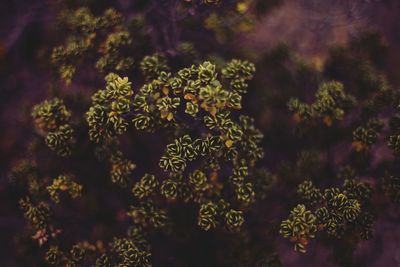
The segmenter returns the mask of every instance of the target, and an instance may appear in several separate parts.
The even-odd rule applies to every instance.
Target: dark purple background
[[[23,222],[12,196],[13,192],[7,190],[7,172],[10,166],[22,156],[27,139],[32,132],[32,126],[27,115],[32,105],[43,99],[46,94],[49,77],[49,71],[45,65],[41,64],[46,54],[47,45],[55,38],[51,31],[54,15],[49,7],[52,1],[48,0],[34,1],[22,0],[4,1],[0,2],[0,147],[0,205],[1,209],[0,226],[0,266],[17,266],[13,257],[15,249],[12,245],[13,234],[22,230]],[[317,64],[326,57],[329,46],[338,43],[346,43],[350,38],[366,28],[375,28],[382,32],[389,46],[389,61],[387,71],[389,77],[396,84],[400,79],[400,1],[396,0],[351,0],[346,1],[330,0],[321,1],[309,0],[288,0],[261,19],[253,31],[236,37],[239,46],[264,52],[281,42],[285,42],[308,62]],[[372,241],[361,243],[356,251],[355,266],[382,267],[400,266],[400,243],[399,208],[389,207],[387,213],[376,222],[376,235]],[[294,252],[287,240],[280,239],[278,249],[283,265],[288,267],[309,266],[336,266],[330,263],[331,251],[313,241],[306,255]],[[271,216],[281,215],[287,211],[276,202],[269,209]],[[129,1],[116,1],[116,6],[122,8],[129,5]],[[380,157],[379,150],[375,156]]]

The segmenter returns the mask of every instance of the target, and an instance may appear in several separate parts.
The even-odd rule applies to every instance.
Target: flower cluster
[[[334,187],[328,188],[323,192],[313,185],[311,181],[307,180],[300,184],[297,191],[301,198],[305,201],[306,205],[302,204],[297,206],[291,213],[288,219],[282,222],[280,232],[284,237],[289,238],[295,245],[295,250],[305,252],[309,239],[314,238],[317,231],[322,231],[337,238],[341,238],[345,234],[353,234],[357,235],[362,239],[370,239],[372,235],[373,216],[366,210],[368,207],[368,202],[371,196],[371,189],[369,185],[360,181],[355,177],[345,179],[341,189]],[[306,206],[312,209],[307,210]]]
[[[366,126],[360,126],[356,128],[353,132],[353,142],[352,144],[356,151],[360,151],[364,149],[367,149],[372,145],[376,143],[380,132],[382,131],[383,127],[383,122],[379,120],[375,119],[372,119],[368,121]]]
[[[118,141],[115,137],[126,132],[130,122],[125,117],[130,111],[133,92],[128,77],[122,78],[112,72],[105,77],[107,83],[106,88],[95,93],[92,97],[92,105],[86,113],[86,118],[89,128],[89,138],[99,145],[97,152],[101,159],[106,160],[111,166],[110,172],[112,181],[126,187],[128,177],[136,166],[129,160],[125,158],[123,154],[118,148]]]
[[[38,133],[45,137],[45,141],[48,147],[60,156],[65,157],[71,155],[71,149],[75,143],[74,130],[69,122],[72,113],[67,109],[62,100],[58,98],[55,98],[50,100],[46,100],[41,103],[34,106],[31,113]]]
[[[94,16],[90,10],[84,6],[75,10],[67,10],[59,16],[60,26],[66,31],[70,33],[64,45],[58,46],[53,49],[51,59],[53,63],[57,68],[61,78],[69,83],[73,77],[79,64],[83,62],[85,58],[91,57],[94,55],[98,57],[96,64],[97,68],[102,71],[125,71],[132,67],[133,59],[128,53],[132,40],[130,34],[124,29],[122,16],[115,9],[108,9],[100,16]]]
[[[98,143],[114,136],[123,134],[127,129],[129,122],[124,116],[130,112],[131,100],[133,93],[130,82],[127,77],[122,78],[112,72],[105,77],[107,83],[106,88],[95,93],[92,97],[92,105],[86,114],[86,119],[89,126],[89,135],[90,139]]]
[[[298,204],[291,212],[288,219],[283,221],[280,226],[280,234],[286,238],[290,238],[290,241],[294,243],[294,250],[301,252],[306,252],[306,246],[311,238],[314,238],[317,230],[316,217],[311,211],[306,209],[305,205]]]
[[[254,126],[254,121],[246,116],[240,116],[237,123],[234,119],[231,110],[240,109],[242,94],[246,92],[247,85],[246,81],[251,78],[255,69],[253,64],[247,61],[233,60],[225,65],[219,73],[215,65],[207,61],[200,64],[179,70],[175,76],[169,73],[163,58],[159,54],[144,58],[141,64],[141,68],[148,83],[144,84],[135,96],[132,104],[133,108],[133,125],[136,129],[151,132],[172,128],[180,129],[178,133],[195,126],[191,131],[179,136],[166,146],[165,153],[160,157],[159,166],[169,173],[169,178],[161,182],[157,182],[153,175],[146,175],[134,186],[133,191],[136,197],[141,199],[159,191],[167,200],[180,200],[187,202],[191,200],[200,204],[199,226],[207,230],[217,225],[217,221],[226,221],[228,229],[238,229],[243,222],[243,216],[241,210],[213,210],[214,199],[219,200],[215,203],[225,203],[228,209],[230,204],[222,197],[232,190],[240,206],[247,206],[255,200],[255,194],[252,181],[244,179],[254,171],[255,162],[263,157],[263,152],[259,145],[263,135]],[[186,175],[187,171],[194,162],[200,167]],[[222,166],[230,166],[232,173],[227,175],[223,170]]]
[[[50,196],[54,202],[58,203],[60,200],[59,192],[68,192],[68,193],[72,198],[76,198],[80,196],[82,191],[82,186],[72,180],[76,180],[70,175],[61,175],[54,179],[52,184],[49,186],[47,186],[47,191],[49,192]]]
[[[319,118],[323,120],[326,125],[330,126],[334,120],[342,120],[346,111],[353,105],[354,105],[355,99],[344,91],[344,87],[342,83],[335,81],[331,81],[322,83],[315,94],[316,101],[311,104],[302,103],[298,98],[291,98],[288,104],[289,111],[293,113],[296,121],[307,121]]]
[[[155,229],[165,228],[167,226],[169,218],[168,219],[167,213],[165,209],[159,207],[155,202],[150,199],[146,199],[146,201],[142,201],[136,206],[132,205],[127,215],[132,218],[133,223],[138,226],[146,228],[151,227]]]
[[[107,71],[125,71],[131,69],[133,62],[133,58],[125,55],[121,52],[127,51],[132,44],[132,40],[128,31],[124,31],[108,34],[107,38],[101,46],[100,51],[102,56],[98,60],[96,63],[96,68],[104,72]]]
[[[70,267],[79,266],[84,262],[86,252],[85,249],[78,245],[73,245],[69,252],[70,253],[65,253],[62,251],[56,246],[50,246],[46,253],[45,258],[48,263],[53,266],[66,266]]]
[[[236,210],[230,208],[230,204],[222,199],[217,202],[207,202],[202,204],[199,211],[198,224],[202,229],[207,231],[214,228],[219,224],[224,223],[227,229],[231,231],[239,231],[241,227],[244,222],[243,212]]]

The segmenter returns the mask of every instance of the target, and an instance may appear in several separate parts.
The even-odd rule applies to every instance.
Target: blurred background
[[[189,22],[181,34],[186,41],[191,41],[202,56],[217,55],[249,59],[256,62],[257,72],[253,86],[258,89],[249,93],[245,100],[244,111],[256,118],[257,125],[265,134],[266,165],[273,170],[281,158],[294,158],[297,152],[295,141],[290,142],[290,136],[281,136],[279,140],[275,139],[282,127],[273,128],[278,119],[290,120],[289,116],[275,110],[284,110],[289,96],[312,95],[320,80],[333,75],[326,66],[332,63],[337,48],[357,49],[358,40],[364,40],[363,48],[379,70],[395,88],[400,81],[400,1],[396,0],[258,0],[249,24],[239,22],[240,30],[232,31],[228,15],[220,27],[216,27],[211,19],[202,23],[206,27],[199,30]],[[13,245],[16,234],[24,228],[24,222],[12,190],[8,185],[8,171],[24,154],[33,129],[29,114],[33,105],[47,97],[52,77],[51,68],[48,63],[49,51],[64,37],[55,29],[56,13],[53,1],[10,0],[0,2],[0,191],[0,237],[1,243],[0,266],[30,266],[17,263],[16,257],[18,253]],[[352,266],[400,266],[400,231],[399,208],[389,206],[385,216],[381,216],[375,226],[376,234],[372,241],[361,242],[355,251]],[[295,253],[285,239],[277,242],[282,265],[290,267],[307,266],[340,266],[328,260],[333,256],[329,249],[312,244],[306,255]],[[128,0],[101,1],[97,8],[112,6],[126,15],[140,13],[141,9]],[[267,217],[282,216],[287,213],[285,199],[274,195],[270,200]],[[155,50],[173,49],[160,38],[155,38]],[[86,88],[87,82],[77,79],[69,90],[81,90]],[[375,157],[385,157],[385,152],[377,150]],[[336,66],[336,73],[347,72],[348,65],[342,70]],[[160,1],[160,5],[168,1]]]

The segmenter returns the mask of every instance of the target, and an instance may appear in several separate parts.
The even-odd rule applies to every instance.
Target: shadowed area
[[[9,191],[7,172],[24,154],[29,138],[33,133],[32,123],[29,115],[32,106],[42,100],[50,90],[52,67],[48,65],[49,51],[61,36],[54,36],[55,14],[50,0],[42,1],[14,0],[0,2],[0,152],[0,193],[1,207],[0,230],[3,247],[0,252],[1,266],[18,266],[14,258],[17,253],[11,244],[15,242],[13,233],[22,231],[24,223],[17,206],[16,192]],[[396,86],[400,81],[400,0],[282,0],[257,20],[254,29],[248,32],[236,34],[230,48],[234,51],[255,58],[265,57],[272,61],[274,56],[279,57],[279,53],[267,54],[283,44],[297,57],[313,67],[313,71],[320,72],[326,62],[332,47],[347,44],[367,30],[375,30],[380,32],[387,47],[387,59],[381,64],[390,82]],[[385,266],[400,266],[400,245],[399,207],[388,207],[389,213],[379,218],[375,226],[376,235],[372,241],[361,242],[355,251],[354,260],[350,266],[380,267]],[[278,249],[283,266],[293,267],[310,266],[340,266],[329,261],[333,256],[332,250],[320,245],[324,241],[313,241],[306,255],[293,252],[291,244],[278,238]],[[279,188],[268,199],[267,207],[260,208],[266,221],[285,217],[287,213],[287,192]],[[251,106],[252,101],[259,96],[255,92],[245,99],[250,105],[245,105],[245,111],[255,116],[259,125],[269,127],[269,122],[274,115],[260,112],[265,108]],[[267,91],[269,87],[276,89],[268,79],[272,77],[276,81],[291,82],[284,76],[280,77],[274,76],[276,65],[270,65],[259,74],[255,83],[264,85]],[[163,142],[162,138],[152,137],[148,139],[138,136],[136,147],[144,152],[146,149],[141,140],[154,144],[148,151],[161,152],[155,146],[161,146]],[[389,157],[385,148],[379,147],[374,151],[374,164]],[[332,160],[340,162],[342,156],[349,152],[344,148],[336,146]],[[284,152],[279,151],[275,154],[266,146],[267,160],[276,161]],[[158,156],[144,154],[143,157],[136,155],[135,161],[151,161],[153,165]],[[87,87],[87,80],[78,80],[71,90],[76,92]],[[129,1],[115,1],[115,5],[122,10],[130,7]],[[315,81],[303,84],[306,92],[309,85],[314,85]],[[216,48],[224,52],[229,51],[222,46]],[[276,143],[267,137],[267,143]],[[361,177],[367,181],[370,177]],[[197,35],[194,39],[202,39]],[[287,114],[281,117],[287,119]],[[335,252],[339,255],[345,252]],[[330,155],[321,155],[326,158]],[[278,105],[282,103],[272,103]]]

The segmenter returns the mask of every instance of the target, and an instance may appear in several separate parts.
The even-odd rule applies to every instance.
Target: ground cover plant
[[[374,30],[362,32],[345,44],[332,46],[322,64],[313,64],[304,60],[286,44],[279,44],[265,52],[237,47],[234,43],[237,36],[252,31],[259,19],[281,5],[284,1],[227,0],[213,1],[199,0],[131,1],[125,10],[111,1],[68,1],[55,1],[50,5],[55,23],[49,32],[59,35],[35,52],[48,74],[45,93],[21,112],[28,129],[21,151],[7,170],[7,190],[17,215],[24,222],[12,239],[17,266],[284,266],[289,257],[301,257],[305,262],[319,251],[329,254],[320,266],[360,266],[359,248],[375,242],[383,219],[397,220],[400,191],[398,160],[400,153],[400,93],[387,65],[389,47],[382,34]]]

